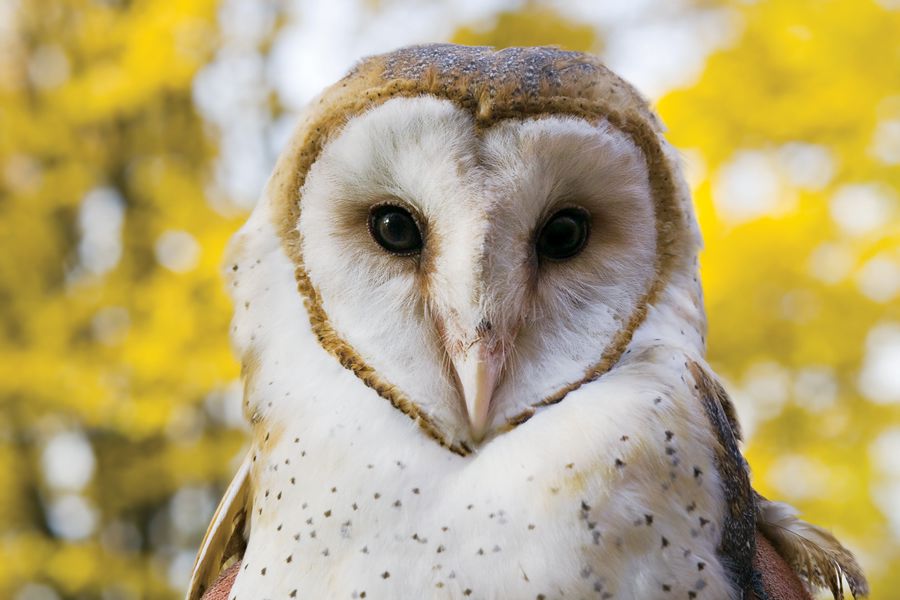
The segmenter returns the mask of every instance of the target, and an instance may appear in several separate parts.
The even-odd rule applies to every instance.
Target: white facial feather
[[[581,381],[598,360],[617,332],[623,329],[642,296],[647,292],[653,276],[657,242],[646,166],[638,150],[628,138],[604,122],[594,126],[575,118],[548,117],[536,120],[506,122],[485,135],[485,157],[492,200],[486,259],[490,266],[488,298],[494,301],[493,312],[499,322],[520,317],[522,322],[507,372],[493,398],[496,426],[567,385]],[[581,254],[564,262],[535,264],[533,247],[536,228],[557,210],[572,205],[587,209],[593,215],[590,239]]]
[[[452,297],[449,303],[466,308],[465,299],[473,287],[471,266],[480,252],[483,208],[479,207],[477,182],[461,176],[477,170],[472,119],[445,101],[426,99],[390,101],[353,121],[326,147],[312,168],[303,191],[304,205],[299,225],[304,241],[304,258],[312,282],[316,286],[334,328],[381,374],[423,407],[450,432],[451,438],[463,436],[464,416],[446,365],[440,338],[436,333],[432,306]],[[422,220],[427,239],[442,241],[433,253],[438,275],[430,286],[439,299],[425,295],[415,258],[392,256],[376,244],[367,230],[369,208],[380,203],[401,204]]]
[[[495,428],[558,390],[583,379],[627,321],[652,281],[656,248],[652,203],[644,158],[628,138],[605,123],[594,126],[580,119],[557,117],[507,122],[476,136],[470,115],[447,101],[433,98],[393,99],[351,121],[325,148],[311,169],[302,192],[304,206],[299,222],[306,268],[335,330],[377,371],[432,417],[452,439],[468,438],[465,410],[447,358],[454,346],[466,346],[479,335],[478,324],[488,321],[508,352],[502,376],[491,403],[491,425]],[[426,245],[421,260],[389,255],[367,234],[366,219],[371,206],[389,202],[406,207],[421,220]],[[577,205],[592,213],[592,233],[582,254],[566,262],[538,261],[534,242],[542,224],[558,210]]]

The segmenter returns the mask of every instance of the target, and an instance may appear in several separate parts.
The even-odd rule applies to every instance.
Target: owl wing
[[[249,454],[245,458],[219,504],[201,544],[193,569],[186,600],[200,600],[204,593],[215,581],[229,558],[242,556],[246,545],[244,534],[246,518],[250,511],[250,482],[249,478],[250,458]]]
[[[757,525],[761,534],[771,543],[775,550],[807,585],[814,589],[829,589],[836,600],[844,598],[844,580],[848,585],[853,598],[869,595],[868,582],[854,557],[830,532],[797,518],[797,510],[785,503],[771,501],[757,494],[756,498],[757,514]]]
[[[739,448],[740,433],[736,419],[736,413],[725,389],[709,371],[696,362],[690,361],[686,365],[694,381],[694,391],[705,412],[719,443],[715,451],[715,464],[721,478],[725,508],[719,554],[724,557],[731,568],[733,579],[741,590],[752,590],[754,581],[753,569],[754,542],[756,532],[754,494],[750,482],[748,466]]]
[[[734,407],[722,384],[698,363],[691,362],[687,365],[695,383],[695,390],[720,441],[716,456],[716,463],[723,481],[723,490],[726,503],[726,513],[719,553],[728,558],[738,584],[745,590],[756,590],[760,584],[760,574],[764,582],[769,577],[778,577],[777,560],[765,560],[756,543],[760,536],[773,547],[779,558],[789,567],[793,577],[798,578],[810,589],[829,589],[836,600],[844,598],[844,580],[854,597],[868,595],[868,584],[853,555],[830,533],[797,518],[797,511],[789,505],[764,498],[752,489],[749,478],[749,468],[739,449],[740,431]],[[778,597],[764,592],[761,597]]]

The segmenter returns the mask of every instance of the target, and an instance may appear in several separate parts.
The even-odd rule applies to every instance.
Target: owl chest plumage
[[[666,598],[704,591],[706,597],[731,598],[731,587],[716,555],[722,517],[720,485],[713,463],[714,442],[700,410],[691,415],[687,386],[662,385],[661,370],[674,369],[679,353],[667,352],[672,359],[661,367],[638,362],[583,388],[520,427],[493,440],[472,456],[458,457],[425,436],[409,420],[377,396],[347,381],[349,398],[319,397],[309,402],[283,429],[261,422],[251,460],[252,510],[248,548],[232,596],[239,598],[390,598],[413,597],[458,598]],[[348,399],[358,410],[344,407]]]

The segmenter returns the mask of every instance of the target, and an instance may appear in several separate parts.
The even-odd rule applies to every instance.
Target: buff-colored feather
[[[219,575],[225,562],[243,551],[237,546],[243,546],[243,529],[248,509],[249,493],[249,478],[250,456],[248,455],[244,460],[219,504],[203,540],[194,565],[186,600],[199,600]]]
[[[854,598],[869,594],[868,583],[853,555],[832,534],[797,517],[797,510],[788,504],[768,500],[758,495],[757,499],[758,527],[779,553],[805,582],[810,587],[816,589],[829,589],[836,600],[844,599],[844,580],[847,584]]]

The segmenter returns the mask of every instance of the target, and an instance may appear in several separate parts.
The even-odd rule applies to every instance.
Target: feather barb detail
[[[217,578],[227,560],[242,553],[243,539],[243,529],[248,511],[250,455],[244,459],[215,512],[203,540],[194,565],[186,600],[200,600],[204,593]]]
[[[844,581],[848,586],[853,598],[868,596],[869,591],[868,583],[854,556],[830,532],[799,519],[795,508],[787,504],[768,500],[757,495],[757,524],[759,529],[803,581],[812,589],[829,589],[835,600],[844,599]]]

